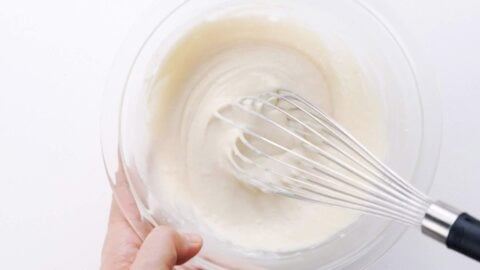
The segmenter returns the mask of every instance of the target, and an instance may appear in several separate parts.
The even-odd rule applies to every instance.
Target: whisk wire
[[[327,115],[321,111],[312,104],[303,98],[299,96],[285,91],[280,91],[285,93],[281,95],[275,95],[284,101],[291,102],[284,97],[289,96],[291,99],[298,100],[302,102],[322,118],[325,122],[318,121],[318,123],[328,130],[330,132],[339,138],[346,137],[345,143],[354,150],[358,154],[365,158],[373,166],[377,166],[382,169],[382,173],[383,172],[394,179],[396,183],[404,188],[414,194],[423,201],[427,201],[430,205],[429,199],[426,195],[420,192],[404,181],[401,177],[388,167],[386,166],[380,161],[367,149],[352,136],[343,128],[337,124],[335,124],[331,118]],[[297,107],[305,113],[309,113],[300,106]],[[336,132],[335,129],[341,133]],[[349,139],[350,143],[347,142]],[[316,118],[312,116],[312,118]]]
[[[308,171],[292,165],[274,157],[266,155],[242,138],[241,140],[244,144],[257,153],[271,160],[273,160],[289,168],[322,181],[329,182],[327,185],[321,182],[313,181],[306,178],[301,180],[306,182],[310,189],[305,189],[297,185],[291,185],[287,188],[298,188],[318,196],[319,197],[309,198],[313,201],[326,203],[324,197],[340,200],[343,204],[327,203],[331,205],[341,206],[356,210],[359,208],[352,208],[352,205],[367,207],[373,210],[368,213],[393,218],[393,217],[405,223],[418,225],[418,221],[415,217],[404,211],[400,208],[395,211],[381,205],[378,201],[374,202],[368,200],[361,196],[349,193],[344,190],[334,181],[332,181],[327,178],[323,178]],[[282,178],[287,178],[294,183],[306,184],[298,179],[287,175],[283,175],[275,170],[261,165],[253,161],[241,153],[237,146],[234,146],[232,153],[244,162],[274,174]],[[248,176],[248,179],[255,178],[259,178],[245,172],[231,155],[230,160],[237,170],[243,171],[243,175]],[[274,186],[275,193],[279,193],[291,197],[299,198],[291,193],[285,191],[283,186]],[[257,179],[256,184],[260,189],[271,188],[267,184],[267,180],[259,181]],[[319,187],[323,188],[323,193],[318,191]],[[339,181],[348,183],[349,182],[338,178]],[[328,195],[325,193],[333,193],[336,195]],[[348,202],[348,206],[344,205]],[[393,208],[397,208],[394,204]]]
[[[376,178],[414,201],[413,203],[418,203],[423,207],[428,206],[429,204],[427,197],[413,188],[402,180],[397,185],[391,181],[385,181],[385,177],[381,175],[394,177],[395,176],[387,171],[379,170],[382,175],[377,172],[370,167],[361,165],[364,165],[356,158],[337,146],[317,131],[321,128],[313,128],[307,125],[308,121],[301,121],[294,116],[283,110],[278,107],[272,107],[272,108],[282,112],[296,121],[323,140],[326,144],[330,146],[354,163],[375,176]],[[341,133],[341,135],[324,123],[320,121],[313,115],[301,106],[297,106],[297,109],[300,110],[321,125],[323,131],[327,131],[332,138],[337,138],[340,143],[349,148],[375,168],[375,166],[382,165],[381,169],[389,169],[380,162],[370,152],[351,136],[341,127],[330,122],[331,121],[328,116],[327,116],[312,105],[311,108],[319,112],[321,117],[323,116],[326,123],[335,126]],[[292,101],[287,100],[284,96],[276,95],[275,97],[293,105]],[[308,106],[312,104],[303,99],[303,103]],[[349,138],[352,142],[350,143],[347,141]],[[346,135],[347,139],[341,138]],[[357,149],[357,145],[361,150]]]
[[[235,103],[234,106],[250,114],[254,115],[288,133],[313,149],[317,153],[333,162],[344,169],[352,173],[380,189],[383,193],[379,193],[375,191],[368,194],[379,199],[382,195],[386,197],[388,204],[388,199],[395,201],[399,204],[404,204],[404,206],[412,208],[412,211],[416,211],[420,214],[424,214],[424,211],[413,208],[412,205],[405,204],[405,201],[395,197],[399,194],[393,190],[382,182],[373,180],[353,167],[346,164],[322,149],[305,139],[292,132],[287,128],[268,118],[262,114]],[[274,106],[270,103],[263,103],[263,105],[268,106],[283,113],[292,119],[299,121],[297,118],[281,109],[276,106]],[[315,165],[322,172],[327,171],[332,174],[332,170],[325,166],[315,161]],[[264,141],[278,147],[278,144],[274,144],[271,140],[266,141],[264,137],[258,135],[250,132],[251,135],[255,135],[256,138]],[[249,97],[239,101],[240,105],[244,100],[250,100],[258,102],[263,102],[259,98]],[[365,189],[372,188],[371,186],[362,185],[359,189],[365,192]],[[293,152],[283,146],[281,149],[290,154]],[[305,160],[305,157],[301,155],[295,154],[298,158]],[[321,137],[322,135],[311,129],[312,132]],[[351,184],[353,181],[347,181],[346,184]],[[341,152],[347,157],[349,157],[347,153]],[[311,158],[307,160],[311,163]],[[398,205],[394,205],[394,207],[399,207]],[[328,140],[324,138],[326,143]]]
[[[300,140],[313,150],[316,153],[327,158],[331,161],[359,177],[369,182],[373,185],[390,195],[391,195],[390,199],[395,200],[401,204],[405,202],[395,197],[397,194],[395,191],[389,188],[390,185],[379,185],[379,182],[372,180],[358,170],[351,166],[345,164],[337,158],[315,145],[303,138],[295,134],[291,134]],[[298,122],[303,126],[323,140],[326,144],[330,146],[339,152],[344,156],[359,166],[363,165],[359,161],[335,145],[325,137],[314,129],[313,129],[299,120],[291,114],[269,103],[265,103],[264,105],[269,106],[273,109],[277,110],[285,115],[290,118]],[[381,181],[382,180],[381,176],[369,168],[364,166],[363,169],[378,177]],[[287,129],[277,124],[275,126],[279,127],[285,131],[287,131]],[[267,119],[268,122],[272,123],[271,119]],[[261,116],[257,114],[257,116]]]
[[[362,183],[356,183],[358,186],[354,186],[355,181],[350,177],[341,174],[328,167],[325,165],[290,150],[284,147],[253,132],[248,133],[256,138],[269,143],[285,151],[285,152],[311,164],[316,169],[320,172],[338,180],[333,182],[335,183],[341,182],[347,186],[351,187],[355,187],[358,191],[362,192],[366,195],[372,196],[374,199],[378,199],[377,203],[382,203],[384,199],[386,204],[393,208],[396,208],[400,211],[405,211],[402,207],[382,198],[384,194],[380,194],[375,190],[373,186]],[[311,147],[314,147],[316,151],[330,160],[362,178],[375,185],[376,183],[372,181],[368,181],[368,177],[358,171],[346,166],[337,159],[314,145],[295,134],[291,134]],[[289,130],[269,119],[265,120],[288,132]],[[388,199],[395,200],[399,203],[404,203],[393,197],[387,198]],[[260,117],[261,115],[251,112]],[[270,159],[273,157],[269,156],[267,157]],[[259,150],[257,153],[261,153]],[[378,185],[377,188],[381,188]],[[386,191],[383,188],[382,191]]]
[[[265,191],[299,199],[314,201],[361,211],[366,213],[395,219],[406,224],[418,225],[430,203],[429,199],[392,171],[327,115],[303,98],[288,91],[281,90],[256,96],[242,98],[225,107],[243,112],[260,120],[293,138],[309,153],[326,159],[329,163],[322,163],[260,134],[253,129],[238,123],[222,113],[225,108],[216,112],[216,117],[238,129],[241,133],[232,147],[229,158],[235,172],[240,174],[241,178]],[[296,165],[285,161],[265,152],[251,143],[252,138],[295,158]],[[296,172],[293,176],[264,165],[242,153],[246,148],[256,155]],[[265,110],[278,113],[286,118],[287,125],[274,121],[266,115]],[[270,177],[262,178],[247,171],[245,165],[251,166],[268,173]],[[322,146],[329,149],[322,149],[316,142],[320,141]],[[273,184],[272,178],[280,179]],[[299,119],[298,112],[304,117]],[[243,149],[239,149],[240,142]]]

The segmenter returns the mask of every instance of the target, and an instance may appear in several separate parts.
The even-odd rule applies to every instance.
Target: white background
[[[111,196],[102,165],[99,142],[99,122],[102,94],[110,66],[118,49],[135,19],[147,9],[152,0],[0,0],[0,269],[98,269],[102,242],[105,233],[108,209]],[[370,0],[371,5],[392,14],[403,23],[403,27],[423,45],[431,55],[438,79],[438,87],[443,100],[444,122],[444,142],[436,181],[431,192],[432,197],[446,199],[453,204],[480,217],[480,0],[425,1],[412,0],[394,1]],[[410,230],[392,250],[371,269],[478,269],[480,265],[454,253],[421,236],[419,232]],[[160,1],[168,10],[180,1]]]

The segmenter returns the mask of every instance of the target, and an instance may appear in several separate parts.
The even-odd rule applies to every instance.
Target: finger
[[[116,198],[112,198],[112,200],[109,218],[109,225],[119,223],[125,223],[127,222],[115,199]]]
[[[184,233],[179,234],[179,235],[181,239],[181,246],[177,251],[177,265],[180,265],[185,263],[198,254],[202,246],[202,240],[199,235],[194,234]]]
[[[132,266],[132,270],[171,270],[175,265],[179,265],[184,263],[190,259],[198,253],[202,245],[202,241],[200,237],[192,234],[181,234],[166,226],[161,226],[154,229],[148,236],[141,247]]]
[[[102,258],[101,269],[107,269],[111,270],[116,269],[128,269],[134,260],[142,242],[141,238],[134,232],[124,217],[115,200],[112,200],[108,230],[105,239],[102,251]]]
[[[136,233],[144,240],[153,228],[141,215],[132,193],[131,188],[126,178],[126,175],[122,168],[119,168],[119,171],[115,174],[116,183],[113,187],[116,202],[121,202],[117,205],[118,211],[114,214],[120,214],[116,216],[122,218],[127,222],[134,228]]]

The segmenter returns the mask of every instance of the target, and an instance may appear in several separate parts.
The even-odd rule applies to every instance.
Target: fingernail
[[[199,235],[190,233],[183,233],[183,236],[188,243],[192,245],[197,245],[202,243],[202,239]]]

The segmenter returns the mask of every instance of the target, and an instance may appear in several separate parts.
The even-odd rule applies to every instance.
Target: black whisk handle
[[[451,227],[446,242],[447,247],[451,249],[461,253],[478,261],[480,261],[480,221],[466,213],[461,213],[457,219]]]

